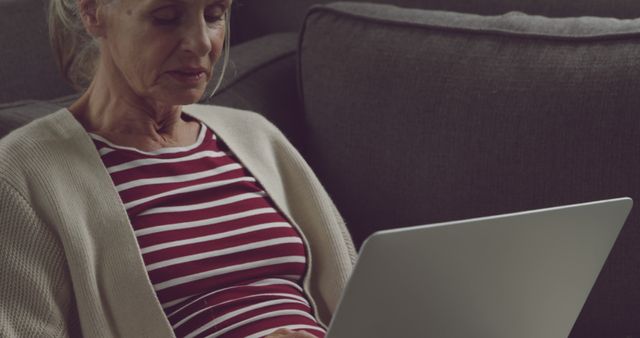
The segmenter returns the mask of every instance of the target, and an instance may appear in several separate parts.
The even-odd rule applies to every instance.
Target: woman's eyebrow
[[[216,0],[211,4],[223,4],[227,7],[229,7],[230,6],[232,1],[230,0]]]
[[[144,4],[146,7],[164,3],[172,3],[187,6],[191,5],[194,1],[195,0],[149,0]],[[230,6],[232,1],[230,0],[215,0],[208,4],[207,3],[208,6],[213,5],[225,5],[225,7],[229,7]]]
[[[160,4],[173,3],[183,5],[188,5],[193,1],[185,0],[149,0],[143,5],[148,6],[154,6]]]

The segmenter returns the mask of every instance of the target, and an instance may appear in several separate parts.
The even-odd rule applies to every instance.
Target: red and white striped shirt
[[[95,134],[90,134],[117,189],[133,226],[148,274],[167,317],[178,337],[262,337],[281,327],[307,331],[320,337],[326,333],[317,323],[304,291],[301,286],[306,267],[306,249],[299,234],[275,206],[257,181],[231,153],[224,143],[202,124],[197,143],[187,147],[164,148],[151,152],[144,152],[133,148],[118,146]]]

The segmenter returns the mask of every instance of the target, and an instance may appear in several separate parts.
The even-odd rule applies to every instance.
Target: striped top
[[[177,337],[262,337],[278,328],[285,327],[295,330],[304,330],[323,338],[325,333],[317,322],[301,284],[305,273],[307,252],[300,235],[275,206],[261,186],[210,129],[202,124],[196,143],[187,147],[164,148],[151,152],[116,145],[97,135],[90,134],[122,200],[134,230],[149,277],[167,317]]]

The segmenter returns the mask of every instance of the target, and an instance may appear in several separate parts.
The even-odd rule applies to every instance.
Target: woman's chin
[[[195,83],[181,83],[172,77],[167,76],[162,78],[161,82],[156,84],[149,93],[153,97],[157,100],[165,102],[172,105],[186,105],[196,103],[200,100],[207,91],[207,83],[204,79]]]
[[[204,90],[197,90],[193,90],[183,91],[179,92],[179,93],[175,91],[172,93],[158,99],[172,105],[187,105],[197,103],[202,98],[204,94]]]

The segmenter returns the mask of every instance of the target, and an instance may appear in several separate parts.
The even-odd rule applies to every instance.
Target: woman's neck
[[[197,122],[185,120],[180,106],[147,101],[143,98],[138,96],[127,86],[116,85],[110,76],[104,76],[104,72],[99,69],[90,85],[80,98],[70,106],[69,110],[83,126],[88,131],[102,136],[119,145],[133,147],[146,151],[151,151],[166,147],[186,146],[194,143],[197,138],[199,126]]]

